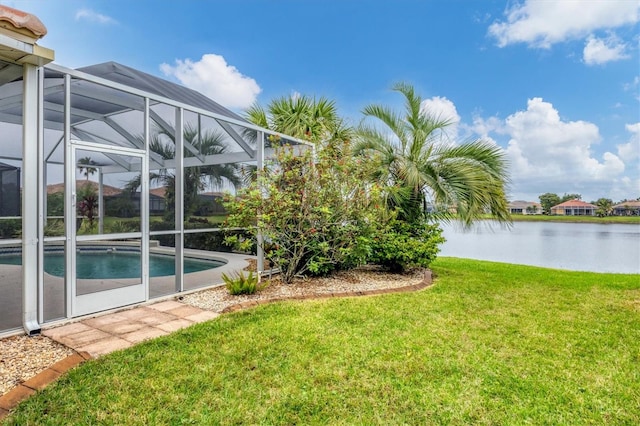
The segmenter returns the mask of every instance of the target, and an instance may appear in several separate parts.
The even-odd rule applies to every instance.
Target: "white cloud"
[[[640,20],[640,2],[632,0],[593,0],[589,1],[575,0],[550,0],[546,1],[526,0],[505,11],[506,22],[494,22],[489,28],[489,34],[497,39],[499,47],[503,47],[515,43],[527,43],[530,47],[549,48],[554,44],[572,39],[580,39],[597,30],[610,29],[629,24],[634,24]]]
[[[617,37],[611,36],[605,39],[597,38],[593,36],[588,36],[583,52],[583,56],[584,62],[588,65],[597,65],[628,58],[630,57],[626,52],[626,45],[620,41]]]
[[[623,89],[628,92],[633,92],[634,94],[635,99],[640,102],[640,92],[637,90],[640,85],[640,76],[636,76],[632,82],[623,84]]]
[[[640,85],[640,76],[635,76],[632,82],[626,83],[622,86],[625,91],[629,91],[637,89]]]
[[[495,132],[500,134],[504,133],[504,125],[503,121],[496,117],[489,117],[487,120],[479,115],[475,115],[473,118],[473,124],[469,127],[473,132],[482,136],[488,136],[490,132]]]
[[[189,59],[181,60],[177,58],[175,66],[164,63],[159,67],[166,76],[172,76],[188,87],[200,92],[226,107],[244,109],[252,105],[262,90],[254,79],[244,75],[235,67],[227,63],[223,56],[213,54],[204,54],[200,61],[193,62]]]
[[[593,154],[592,147],[600,142],[601,138],[598,127],[594,124],[584,121],[564,121],[552,104],[540,98],[528,99],[527,109],[513,113],[503,120],[493,117],[486,119],[475,117],[472,129],[483,137],[493,132],[508,136],[508,145],[505,151],[510,164],[512,186],[514,190],[513,197],[535,200],[538,195],[546,192],[567,193],[580,192],[585,199],[598,198],[602,196],[613,197],[629,190],[631,183],[629,177],[625,175],[625,164],[619,156],[610,152],[605,152],[599,159]]]
[[[636,167],[638,167],[637,160],[640,159],[640,122],[632,124],[627,124],[625,127],[627,131],[631,133],[630,141],[624,144],[617,145],[618,152],[618,156],[627,164],[635,164]]]
[[[75,16],[75,20],[78,21],[84,20],[93,23],[103,24],[105,25],[112,24],[116,24],[117,22],[116,20],[106,15],[97,12],[90,9],[81,9],[76,12]]]
[[[461,119],[453,102],[445,97],[436,96],[428,99],[424,99],[421,103],[421,112],[430,114],[444,120],[449,120],[452,124],[460,122]]]
[[[453,102],[445,97],[436,96],[428,99],[424,99],[421,103],[421,112],[424,114],[428,114],[440,120],[445,120],[449,122],[449,126],[446,127],[445,132],[448,138],[455,140],[458,138],[458,125],[461,119]]]

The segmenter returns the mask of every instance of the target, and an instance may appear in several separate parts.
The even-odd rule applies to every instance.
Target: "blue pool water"
[[[77,279],[136,278],[141,278],[141,261],[139,252],[111,252],[87,253],[79,252],[76,258],[76,275]],[[175,260],[174,256],[156,255],[151,254],[149,258],[149,269],[150,277],[157,277],[175,275]],[[64,253],[45,253],[44,268],[46,273],[60,277],[64,277],[65,266]],[[198,272],[223,266],[224,262],[212,260],[204,260],[184,258],[184,273]],[[22,265],[22,256],[18,254],[0,256],[0,264]]]

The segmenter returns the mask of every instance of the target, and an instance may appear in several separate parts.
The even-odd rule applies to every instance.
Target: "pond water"
[[[558,223],[554,222],[514,222],[512,228],[505,228],[493,222],[482,221],[469,230],[463,230],[459,224],[443,224],[444,234],[447,241],[441,248],[440,256],[446,256],[539,266],[560,269],[583,271],[640,274],[640,225],[626,224]]]

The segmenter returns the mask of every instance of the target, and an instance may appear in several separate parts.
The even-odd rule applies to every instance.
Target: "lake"
[[[640,225],[626,224],[561,223],[551,222],[514,222],[512,228],[505,228],[494,222],[482,221],[469,230],[463,230],[459,224],[443,224],[444,235],[447,240],[442,246],[441,256],[455,257],[539,266],[567,270],[640,274]]]

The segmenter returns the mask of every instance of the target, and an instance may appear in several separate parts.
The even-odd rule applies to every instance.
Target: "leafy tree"
[[[370,179],[378,173],[370,167],[380,168],[380,164],[372,162],[361,156],[352,157],[353,148],[350,143],[354,136],[353,131],[337,114],[334,103],[323,98],[318,101],[305,96],[292,96],[275,99],[265,108],[255,105],[246,112],[247,119],[263,127],[316,143],[317,156],[314,161],[296,160],[280,154],[278,168],[266,167],[262,178],[268,194],[266,211],[260,200],[252,199],[252,207],[243,222],[238,222],[236,213],[230,216],[230,222],[238,226],[249,221],[256,209],[260,209],[258,226],[268,236],[265,248],[267,258],[280,267],[285,282],[300,273],[326,274],[335,269],[344,269],[369,261],[393,270],[402,270],[412,267],[425,267],[434,259],[441,241],[441,231],[439,227],[422,222],[409,225],[402,220],[393,205],[386,206],[381,196],[382,182]],[[305,194],[304,201],[295,200],[296,194]],[[245,194],[242,199],[246,209],[247,198]],[[230,212],[237,206],[227,206]],[[287,176],[296,177],[292,181]]]
[[[47,216],[64,216],[64,192],[57,192],[55,193],[47,194]]]
[[[593,203],[597,206],[596,212],[595,212],[598,217],[603,217],[611,215],[613,208],[613,200],[606,198],[601,198]]]
[[[572,194],[567,194],[565,193],[561,198],[561,203],[564,202],[572,200],[581,200],[582,198],[581,194],[574,193]]]
[[[335,140],[350,140],[352,132],[351,128],[345,124],[338,114],[335,102],[322,97],[317,99],[304,95],[290,95],[292,96],[273,99],[265,108],[256,103],[246,111],[245,116],[248,121],[265,128],[301,139],[316,143]]]
[[[222,164],[210,165],[204,164],[197,166],[184,168],[183,175],[183,193],[185,209],[185,218],[193,214],[199,205],[197,201],[198,193],[206,188],[207,184],[220,187],[226,182],[238,187],[241,182],[240,167],[236,164]],[[201,132],[195,127],[186,125],[184,129],[184,140],[189,143],[205,156],[227,153],[227,148],[223,135],[214,131],[207,131]],[[173,222],[175,213],[175,175],[164,168],[156,172],[149,173],[151,182],[158,182],[166,187],[165,200],[167,207],[164,217],[165,221]],[[174,135],[163,130],[158,130],[151,135],[149,146],[150,151],[156,153],[163,159],[175,159],[175,139]],[[132,193],[138,190],[141,183],[139,175],[127,183],[126,189]],[[189,152],[185,149],[185,155]]]
[[[392,87],[405,97],[405,109],[401,114],[385,106],[371,105],[364,109],[365,116],[376,119],[384,128],[363,124],[357,129],[358,139],[354,153],[365,156],[376,165],[370,178],[384,187],[388,205],[391,210],[399,209],[399,220],[420,223],[425,216],[428,202],[432,202],[444,212],[453,207],[457,210],[457,217],[467,226],[489,211],[500,222],[510,222],[505,193],[505,189],[508,179],[507,163],[504,152],[498,146],[482,140],[456,145],[443,138],[443,133],[452,122],[422,110],[421,100],[411,85],[399,83]]]
[[[553,193],[546,193],[539,196],[540,203],[544,213],[549,215],[551,212],[551,208],[556,205],[560,204],[562,202],[560,198],[557,194]]]

